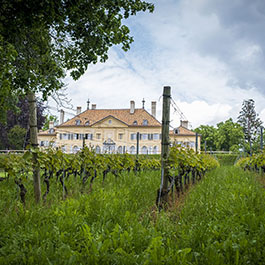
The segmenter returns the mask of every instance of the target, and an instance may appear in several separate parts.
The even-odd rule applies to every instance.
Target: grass
[[[101,179],[97,179],[93,187],[93,191],[89,193],[88,185],[80,194],[81,184],[73,178],[65,182],[70,194],[66,200],[62,200],[62,189],[60,184],[53,181],[46,203],[36,206],[33,201],[32,180],[25,181],[28,191],[25,208],[19,201],[17,189],[12,180],[0,182],[0,196],[6,200],[0,200],[0,264],[264,264],[265,224],[264,188],[255,179],[255,175],[232,167],[220,167],[210,173],[188,193],[180,211],[175,209],[167,212],[156,213],[154,205],[157,189],[160,183],[159,172],[147,172],[136,175],[132,174],[124,174],[119,178],[110,175],[102,186]]]

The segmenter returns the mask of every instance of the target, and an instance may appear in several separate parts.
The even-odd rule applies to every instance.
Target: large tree
[[[193,131],[198,132],[201,136],[201,147],[203,148],[206,141],[206,150],[208,151],[212,150],[216,150],[216,141],[215,143],[216,138],[217,130],[214,126],[206,125],[201,125]]]
[[[232,117],[224,122],[221,122],[217,124],[217,132],[215,142],[218,150],[229,151],[238,151],[242,144],[243,144],[244,138],[243,128],[237,123],[233,122]]]
[[[243,128],[245,140],[251,147],[252,142],[256,139],[257,135],[258,128],[261,126],[262,122],[258,116],[255,110],[255,103],[253,99],[248,99],[250,100],[244,100],[242,105],[242,109],[239,114],[238,118],[238,122]]]
[[[0,76],[0,103],[0,115],[3,120],[7,108],[16,100],[18,95],[27,94],[31,91],[36,92],[42,92],[44,99],[55,90],[60,89],[63,84],[61,80],[64,76],[64,70],[70,70],[71,76],[75,79],[79,78],[86,70],[89,64],[107,60],[109,47],[120,44],[123,50],[128,51],[133,40],[129,33],[129,29],[124,23],[124,19],[139,12],[148,10],[152,12],[154,8],[152,4],[139,0],[74,0],[41,0],[37,1],[31,0],[2,0],[0,6],[0,51],[6,51],[0,55],[0,65],[5,69],[4,74]],[[11,102],[6,101],[7,95]],[[9,96],[12,91],[12,97]]]

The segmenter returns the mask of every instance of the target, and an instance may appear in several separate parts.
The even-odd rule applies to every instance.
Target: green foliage
[[[234,151],[238,151],[244,142],[244,135],[242,127],[238,123],[234,123],[231,118],[223,122],[217,123],[217,128],[207,125],[202,125],[194,130],[201,135],[201,150],[205,151],[205,140],[206,142],[206,150],[209,151],[213,150]]]
[[[49,123],[52,122],[58,122],[58,117],[53,115],[46,115],[45,117],[45,121],[43,126],[42,129],[42,130],[46,130],[49,129]]]
[[[229,151],[236,146],[238,147],[237,150],[241,146],[239,145],[243,143],[244,135],[242,127],[237,123],[234,123],[232,119],[231,118],[224,122],[222,122],[217,124],[216,145],[218,150]]]
[[[241,109],[240,114],[238,117],[238,122],[243,128],[245,139],[250,145],[250,142],[256,138],[256,134],[259,127],[261,126],[262,122],[257,116],[255,109],[255,103],[253,99],[248,99],[250,100],[244,100],[242,104],[242,111]]]
[[[65,77],[65,70],[69,70],[72,77],[77,79],[84,74],[89,64],[106,61],[108,57],[108,51],[111,46],[120,44],[123,50],[127,51],[133,41],[128,27],[123,23],[125,19],[142,11],[148,11],[152,12],[154,8],[153,4],[138,0],[104,1],[88,1],[83,0],[73,1],[54,0],[40,1],[29,0],[26,5],[23,1],[17,0],[11,1],[3,0],[1,4],[0,25],[0,54],[1,64],[0,85],[1,89],[0,108],[0,119],[5,121],[5,113],[13,104],[19,95],[24,95],[30,92],[38,92],[42,94],[44,99],[63,86],[62,78]]]
[[[8,133],[8,139],[9,143],[12,148],[12,149],[17,150],[22,150],[24,148],[25,136],[27,132],[27,130],[26,129],[19,126],[20,125],[15,125]]]
[[[263,189],[255,180],[253,174],[246,173],[236,168],[221,167],[217,170],[210,172],[204,180],[198,184],[195,190],[190,195],[187,202],[182,211],[179,221],[178,229],[180,235],[179,240],[182,244],[183,248],[191,247],[192,264],[263,264],[265,261],[264,251],[265,237],[264,223],[265,219],[264,202],[265,195]]]
[[[216,138],[217,130],[215,127],[208,125],[200,125],[199,127],[194,130],[196,132],[201,135],[201,149],[204,150],[205,150],[205,146],[204,145],[206,140],[206,150],[208,151],[212,150],[216,150]]]
[[[231,165],[230,166],[234,165],[234,162],[235,164],[237,157],[238,159],[239,154],[215,154],[215,156],[220,164],[220,165],[225,166]]]
[[[6,120],[6,114],[7,110],[11,108],[11,109],[16,110],[16,104],[18,100],[18,96],[14,92],[12,89],[12,84],[14,81],[16,75],[15,72],[15,68],[13,64],[17,56],[17,53],[13,46],[7,42],[6,43],[0,33],[0,123],[4,123]]]
[[[254,181],[253,174],[245,173],[239,169],[225,168],[218,168],[207,175],[189,194],[182,211],[155,213],[154,208],[157,187],[160,183],[160,171],[142,172],[138,174],[123,172],[118,179],[113,175],[108,176],[103,186],[100,179],[96,178],[93,192],[89,192],[88,186],[80,194],[80,185],[78,179],[70,178],[65,180],[66,185],[71,188],[72,192],[66,200],[62,200],[62,188],[56,178],[51,179],[51,195],[44,204],[36,206],[34,202],[32,179],[30,175],[25,180],[25,184],[28,190],[29,199],[24,207],[19,201],[18,192],[11,178],[0,182],[0,196],[5,199],[0,201],[0,264],[207,264],[263,264],[265,239],[264,228],[264,190]],[[24,159],[31,155],[26,153]],[[71,160],[72,156],[65,158]]]

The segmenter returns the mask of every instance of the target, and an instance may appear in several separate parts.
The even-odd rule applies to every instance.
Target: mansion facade
[[[60,124],[56,126],[51,122],[48,130],[38,132],[38,140],[39,146],[43,148],[50,146],[60,148],[67,153],[77,153],[84,145],[93,147],[97,153],[125,153],[136,154],[137,144],[137,134],[139,134],[139,154],[159,154],[161,151],[161,132],[162,124],[156,118],[156,102],[151,102],[151,114],[143,108],[135,109],[135,102],[131,100],[129,109],[96,109],[96,105],[92,104],[91,110],[88,102],[87,110],[81,113],[81,107],[77,107],[77,111],[76,116],[64,123],[64,113],[61,109],[60,118]],[[184,146],[191,148],[195,150],[195,133],[185,128],[184,123],[179,127],[170,132],[170,139]],[[198,150],[200,150],[199,142],[197,138]]]

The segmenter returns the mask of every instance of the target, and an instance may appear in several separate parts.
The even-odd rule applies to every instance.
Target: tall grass
[[[255,176],[235,168],[227,167],[221,167],[208,174],[189,194],[181,213],[177,211],[156,213],[154,204],[156,196],[156,191],[160,183],[159,172],[146,172],[135,175],[133,173],[125,174],[118,178],[109,175],[103,186],[100,178],[96,179],[91,193],[87,186],[81,194],[81,185],[78,180],[71,178],[65,182],[70,194],[66,200],[62,200],[62,186],[53,180],[46,204],[39,206],[35,206],[31,188],[32,184],[30,178],[26,184],[28,191],[25,208],[19,201],[16,188],[11,180],[0,183],[0,264],[264,264],[265,224],[264,190],[255,180]]]

